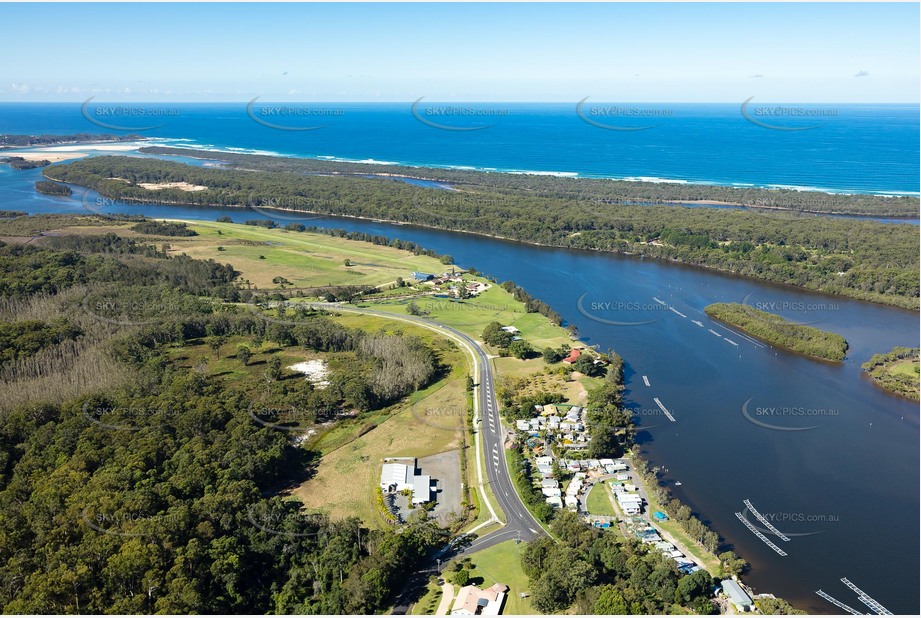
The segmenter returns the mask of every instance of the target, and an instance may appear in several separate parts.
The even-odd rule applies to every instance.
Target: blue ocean
[[[495,171],[746,186],[797,188],[807,190],[904,195],[919,195],[919,105],[817,105],[794,107],[750,103],[746,110],[741,104],[582,104],[505,104],[501,103],[445,104],[264,103],[180,104],[116,104],[93,101],[86,103],[0,104],[0,133],[137,133],[166,145],[318,158]]]

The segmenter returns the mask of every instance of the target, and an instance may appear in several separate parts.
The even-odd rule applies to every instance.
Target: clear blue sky
[[[304,5],[282,4],[0,4],[0,58],[0,101],[81,101],[93,95],[99,101],[245,101],[257,96],[274,101],[412,101],[424,95],[430,101],[574,101],[590,96],[597,101],[736,102],[755,95],[760,102],[919,102],[919,4],[816,4],[322,4]]]

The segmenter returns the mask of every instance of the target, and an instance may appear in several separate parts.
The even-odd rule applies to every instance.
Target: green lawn
[[[918,360],[907,359],[893,364],[889,369],[889,372],[894,375],[903,375],[917,379],[919,375],[919,365]]]
[[[612,495],[607,487],[605,482],[599,482],[594,485],[587,498],[587,509],[590,514],[608,516],[617,516],[617,512],[611,502]]]
[[[482,587],[488,587],[498,582],[510,587],[502,613],[506,615],[526,615],[538,613],[531,606],[529,598],[520,598],[519,593],[530,591],[529,583],[521,565],[521,556],[526,545],[525,543],[517,544],[513,541],[507,541],[476,553],[471,556],[474,566],[470,574],[473,582]]]
[[[571,340],[564,328],[551,324],[546,317],[537,313],[526,313],[523,304],[517,301],[507,292],[498,285],[493,285],[477,296],[463,301],[455,301],[430,295],[416,298],[415,303],[427,313],[427,317],[479,339],[484,329],[489,323],[496,321],[506,326],[514,326],[521,331],[520,336],[539,350],[545,347],[571,343]],[[410,301],[406,299],[396,300],[373,299],[361,305],[383,311],[404,315]],[[484,278],[468,276],[467,279],[487,282]]]
[[[319,234],[226,223],[189,221],[189,227],[198,232],[199,236],[168,238],[174,254],[184,253],[199,259],[213,259],[221,263],[229,263],[242,273],[241,278],[249,281],[263,289],[275,289],[272,279],[277,276],[284,277],[297,287],[307,287],[333,285],[378,285],[394,282],[398,276],[408,280],[412,271],[442,273],[446,267],[438,259],[393,248]],[[345,259],[351,260],[351,266],[344,266]]]

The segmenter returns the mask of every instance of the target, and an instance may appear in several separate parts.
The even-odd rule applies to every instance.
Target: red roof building
[[[575,362],[581,355],[580,350],[576,349],[572,349],[568,357],[564,358],[562,362],[567,364],[571,364]]]

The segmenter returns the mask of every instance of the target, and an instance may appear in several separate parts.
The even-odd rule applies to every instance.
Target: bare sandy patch
[[[87,156],[85,152],[78,152],[58,153],[30,151],[26,152],[7,150],[0,150],[0,158],[11,157],[20,157],[28,161],[36,161],[47,160],[53,163],[79,158]]]
[[[330,384],[328,379],[329,373],[328,364],[323,360],[319,359],[315,359],[297,363],[288,367],[288,369],[300,373],[317,388],[324,388]]]
[[[171,189],[174,188],[189,192],[194,192],[208,190],[208,186],[194,185],[183,181],[181,182],[159,183],[137,183],[142,187],[149,190]]]

